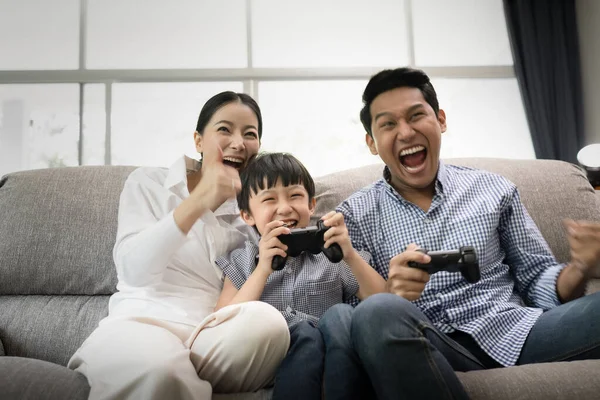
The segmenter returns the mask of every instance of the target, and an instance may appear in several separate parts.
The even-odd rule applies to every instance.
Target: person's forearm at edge
[[[589,277],[585,275],[581,269],[570,263],[561,271],[557,279],[556,288],[559,299],[562,303],[566,303],[572,300],[582,297],[585,293]]]

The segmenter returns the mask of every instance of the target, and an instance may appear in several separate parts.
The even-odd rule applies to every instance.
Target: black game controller
[[[293,257],[297,256],[305,251],[309,251],[314,254],[322,252],[331,262],[336,263],[340,262],[343,258],[343,253],[341,247],[336,243],[331,244],[328,248],[324,248],[324,233],[330,228],[323,225],[323,221],[319,220],[316,226],[301,228],[291,229],[291,234],[281,235],[277,238],[284,244],[288,246],[287,255]],[[287,258],[275,254],[272,260],[272,270],[281,270],[285,265]]]
[[[426,271],[431,275],[440,271],[455,272],[460,272],[465,279],[470,283],[474,283],[480,280],[480,272],[477,254],[473,246],[463,246],[459,250],[443,251],[429,251],[422,249],[417,250],[432,257],[430,263],[426,264],[422,264],[412,261],[408,263],[409,267],[417,268]]]

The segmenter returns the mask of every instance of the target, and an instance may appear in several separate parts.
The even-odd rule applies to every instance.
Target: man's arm
[[[500,218],[498,230],[502,248],[505,253],[505,263],[509,265],[515,280],[516,288],[526,302],[530,305],[544,309],[550,309],[561,304],[557,291],[557,278],[566,266],[557,262],[537,227],[522,204],[515,186],[505,199]]]
[[[580,297],[584,295],[587,284],[594,269],[597,268],[600,262],[600,223],[566,220],[565,225],[571,252],[571,261],[559,275],[556,286],[559,298],[563,302],[567,302]]]

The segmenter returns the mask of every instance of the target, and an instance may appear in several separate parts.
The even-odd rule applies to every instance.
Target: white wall
[[[586,130],[585,134],[586,144],[596,143],[600,143],[600,29],[600,1],[596,0],[576,0],[576,3],[581,56],[585,122],[585,126]]]

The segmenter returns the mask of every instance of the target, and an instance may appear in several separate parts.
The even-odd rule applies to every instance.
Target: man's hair
[[[425,100],[432,107],[437,117],[439,110],[439,106],[437,96],[434,88],[430,81],[429,77],[421,70],[409,68],[399,68],[391,70],[392,69],[383,70],[371,77],[364,91],[362,98],[364,105],[360,112],[360,119],[364,128],[371,137],[373,132],[371,128],[372,120],[372,116],[370,111],[370,107],[375,98],[383,93],[397,88],[406,87],[416,88],[420,90]]]
[[[309,202],[315,197],[315,185],[313,179],[308,171],[301,162],[292,155],[287,153],[271,153],[263,152],[254,157],[240,174],[241,184],[242,188],[237,198],[239,208],[243,211],[250,212],[249,207],[249,200],[252,193],[258,193],[260,190],[273,188],[280,179],[283,186],[300,184],[304,186],[309,196]]]

